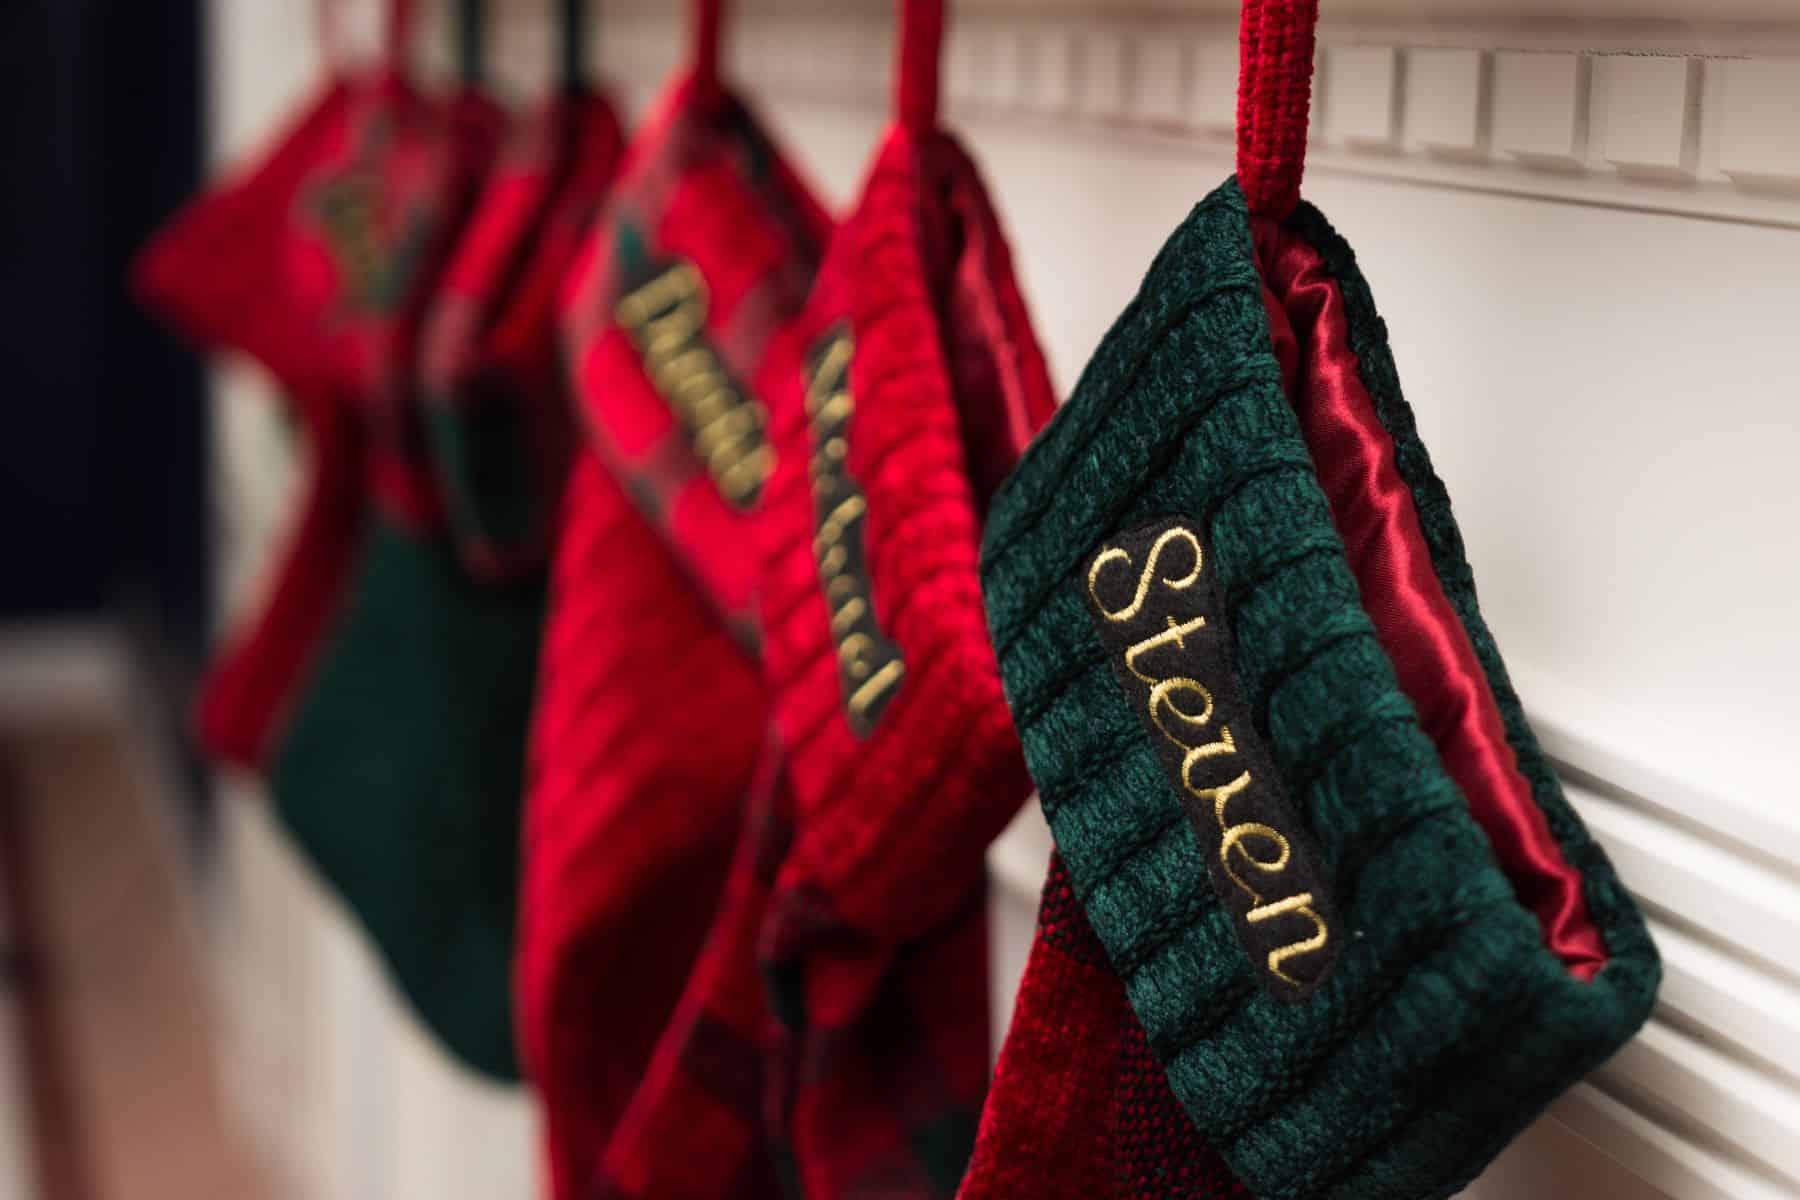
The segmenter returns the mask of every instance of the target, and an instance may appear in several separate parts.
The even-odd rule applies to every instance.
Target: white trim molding
[[[1370,175],[1430,185],[1800,228],[1800,15],[1781,23],[1745,24],[1629,20],[1532,22],[1463,15],[1452,21],[1333,17],[1321,24],[1310,164],[1314,171]],[[1049,124],[1071,136],[1136,139],[1192,158],[1230,161],[1235,100],[1236,40],[1230,15],[1098,6],[1088,13],[993,3],[964,5],[947,47],[945,86],[952,115],[968,120]],[[731,40],[737,69],[749,91],[776,97],[830,98],[861,105],[884,104],[891,71],[891,13],[883,6],[817,11],[788,5],[744,23]],[[682,29],[666,15],[624,6],[596,44],[609,71],[633,84],[653,83],[674,63]],[[534,15],[514,6],[517,21],[541,25]]]

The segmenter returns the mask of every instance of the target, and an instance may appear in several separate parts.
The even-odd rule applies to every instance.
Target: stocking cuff
[[[1453,1194],[1549,1101],[1614,1051],[1647,1017],[1661,968],[1640,914],[1562,792],[1528,725],[1478,608],[1459,533],[1399,389],[1380,320],[1347,246],[1307,204],[1279,228],[1311,249],[1343,303],[1339,328],[1390,448],[1453,630],[1467,641],[1479,699],[1494,712],[1499,751],[1522,779],[1516,821],[1544,830],[1536,851],[1554,861],[1598,957],[1585,963],[1547,932],[1541,897],[1500,866],[1508,851],[1471,807],[1376,632],[1383,614],[1340,536],[1324,482],[1329,464],[1296,419],[1243,193],[1232,180],[1199,205],[1166,246],[1064,407],[995,501],[983,551],[983,589],[1006,690],[1053,833],[1081,901],[1179,1098],[1200,1130],[1259,1198],[1438,1196]]]

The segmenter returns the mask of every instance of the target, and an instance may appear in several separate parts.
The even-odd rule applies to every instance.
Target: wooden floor
[[[143,793],[144,771],[135,769],[128,739],[102,725],[0,732],[0,860],[10,945],[8,1047],[0,1051],[0,1067],[14,1076],[0,1092],[0,1134],[9,1129],[28,1144],[30,1167],[0,1175],[0,1200],[76,1200],[191,1200],[195,1197],[261,1198],[268,1195],[253,1155],[225,1105],[218,1060],[218,1028],[206,986],[200,942],[174,875],[175,854]]]

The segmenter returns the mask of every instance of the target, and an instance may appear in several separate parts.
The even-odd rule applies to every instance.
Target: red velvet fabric
[[[701,337],[747,405],[766,419],[766,349],[773,335],[800,310],[830,231],[830,220],[754,116],[729,93],[710,91],[692,76],[676,81],[634,142],[600,222],[571,272],[564,297],[564,342],[583,421],[593,443],[740,636],[752,643],[757,564],[753,531],[761,503],[733,504],[709,474],[668,398],[651,380],[644,351],[618,317],[621,299],[661,269],[689,263],[701,282],[705,315]]]
[[[1031,790],[988,639],[977,574],[981,519],[990,492],[1055,405],[997,223],[973,165],[948,136],[899,126],[886,135],[853,216],[840,228],[805,313],[771,350],[771,416],[778,461],[758,531],[764,545],[763,643],[794,795],[794,839],[777,873],[763,943],[764,969],[785,996],[787,1046],[778,1062],[811,1064],[777,1104],[806,1196],[857,1195],[881,1182],[895,1194],[945,1194],[944,1183],[916,1153],[925,1126],[944,1133],[981,1105],[987,1045],[983,851]],[[900,650],[905,676],[866,737],[851,724],[815,541],[819,526],[811,468],[815,455],[806,400],[808,360],[833,329],[851,335],[846,468],[867,504],[859,523],[875,622]]]
[[[1410,490],[1397,470],[1393,440],[1379,420],[1351,346],[1342,295],[1315,248],[1271,220],[1254,222],[1257,254],[1268,292],[1266,302],[1288,390],[1378,636],[1451,777],[1456,781],[1523,904],[1537,915],[1548,946],[1578,978],[1591,978],[1606,961],[1605,943],[1586,906],[1581,877],[1569,864],[1521,774],[1481,665],[1433,567]]]
[[[974,1158],[958,1196],[963,1200],[1249,1200],[1250,1194],[1197,1132],[1176,1099],[1115,974],[1072,891],[1060,861],[1053,857],[1045,882],[1037,929],[983,1118]]]
[[[658,1038],[696,961],[721,894],[765,725],[766,700],[757,671],[615,480],[590,451],[581,449],[572,468],[555,559],[529,760],[515,993],[523,1064],[543,1105],[553,1196],[588,1196],[601,1153],[644,1075]]]
[[[612,106],[603,95],[561,90],[513,131],[449,259],[433,298],[422,336],[421,372],[436,467],[445,489],[451,529],[466,565],[483,576],[509,576],[543,565],[573,435],[555,324],[556,294],[615,173],[622,148],[622,132]]]

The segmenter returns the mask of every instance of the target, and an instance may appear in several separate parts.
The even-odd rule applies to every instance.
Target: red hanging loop
[[[692,74],[696,87],[706,94],[716,96],[722,93],[721,68],[722,14],[723,0],[695,0],[692,11],[693,29],[692,57],[693,63]]]
[[[411,39],[415,14],[414,0],[389,0],[386,10],[386,21],[383,33],[382,56],[385,65],[397,70],[403,67]]]
[[[900,124],[915,135],[929,134],[937,128],[940,87],[940,71],[945,20],[943,0],[902,0],[897,95]]]
[[[341,16],[339,0],[317,0],[315,7],[315,38],[320,59],[328,73],[338,73],[343,66]]]
[[[560,74],[563,89],[572,94],[581,92],[586,87],[586,50],[589,8],[587,0],[560,0],[558,9],[559,25]]]
[[[1281,220],[1290,215],[1298,201],[1305,156],[1313,70],[1318,0],[1244,0],[1240,28],[1240,78],[1237,125],[1237,176],[1253,214]]]

